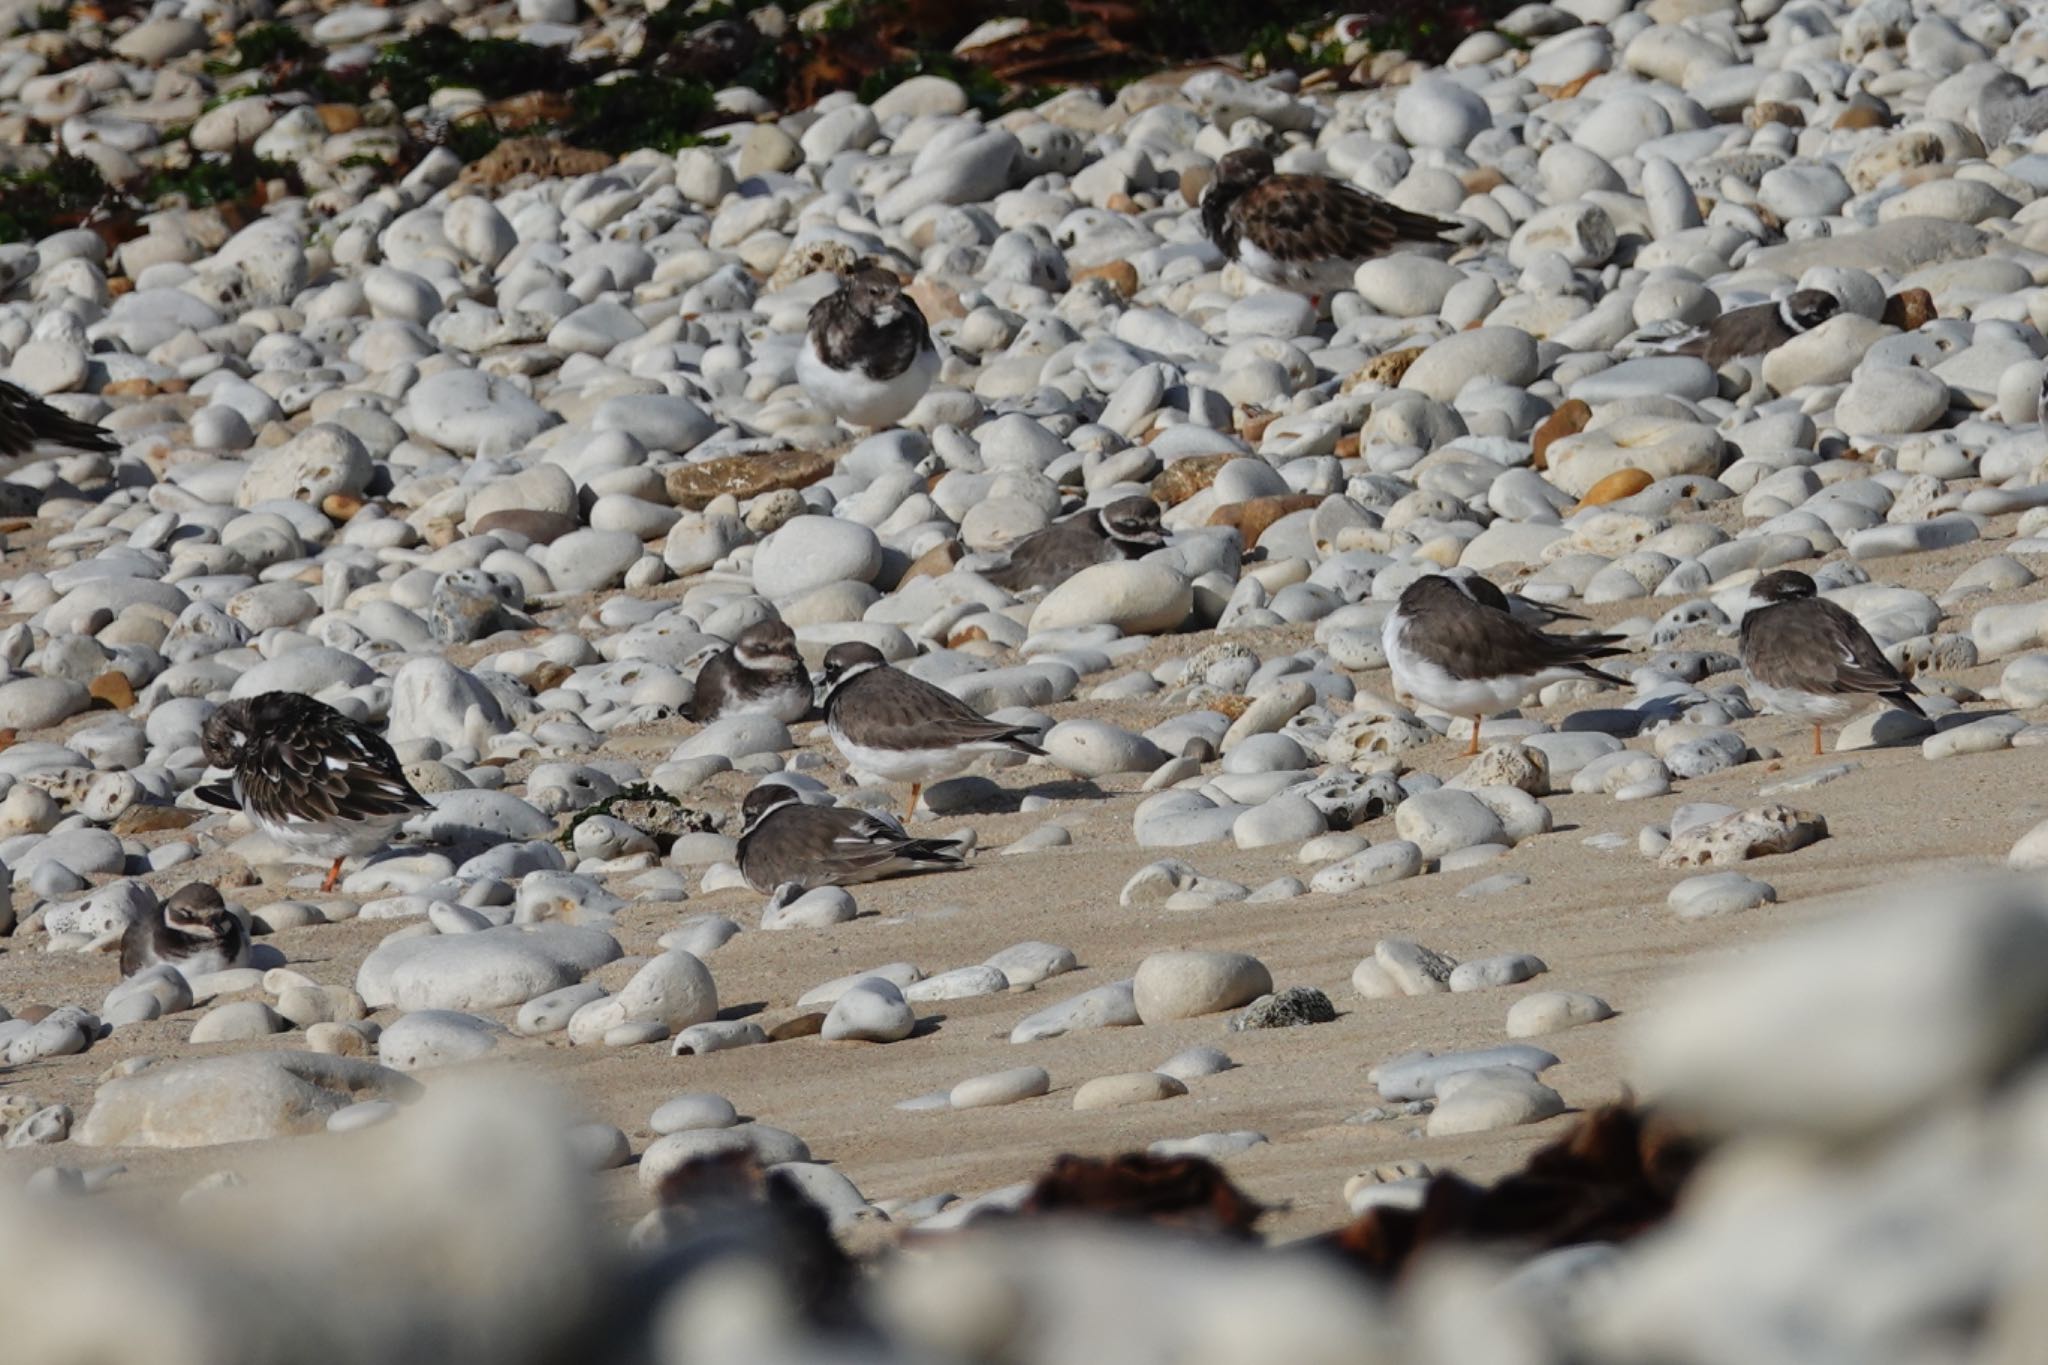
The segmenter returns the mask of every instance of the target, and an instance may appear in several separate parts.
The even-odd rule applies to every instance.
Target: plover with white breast
[[[912,818],[924,784],[965,771],[981,753],[999,750],[1041,757],[1045,751],[1029,738],[1032,728],[989,720],[953,694],[888,664],[879,650],[864,642],[848,642],[833,646],[824,659],[826,730],[852,769],[892,782],[908,782],[911,788],[905,818]]]
[[[1383,625],[1382,645],[1396,689],[1452,716],[1470,718],[1473,727],[1467,755],[1477,754],[1481,720],[1519,705],[1530,695],[1550,682],[1580,677],[1625,686],[1627,681],[1595,668],[1591,661],[1625,654],[1617,636],[1595,633],[1567,636],[1550,635],[1524,623],[1487,600],[1501,596],[1489,581],[1433,573],[1409,583]]]
[[[242,922],[225,904],[217,888],[204,883],[190,883],[163,901],[156,914],[131,922],[121,940],[120,969],[124,979],[157,965],[171,965],[190,979],[247,963],[250,944]]]
[[[407,818],[430,805],[411,785],[390,745],[375,731],[316,699],[289,692],[271,692],[227,702],[208,717],[202,729],[202,749],[209,764],[229,772],[227,781],[201,788],[195,794],[211,805],[242,810],[259,830],[292,852],[333,860],[320,890],[330,893],[338,883],[344,859],[380,849]]]
[[[697,674],[693,696],[684,716],[703,725],[730,715],[763,714],[793,725],[812,711],[815,697],[811,678],[801,659],[794,633],[783,621],[770,619],[745,627],[731,644],[708,660]]]
[[[1844,607],[1818,596],[1817,584],[1807,573],[1781,569],[1758,578],[1749,593],[1763,604],[1744,613],[1739,628],[1741,659],[1757,697],[1777,712],[1802,719],[1812,725],[1814,755],[1822,754],[1822,725],[1848,717],[1874,696],[1899,709],[1925,716],[1915,697],[1920,689],[1888,660],[1864,626]]]
[[[1087,567],[1129,558],[1138,558],[1166,544],[1158,504],[1148,496],[1132,496],[1082,511],[1019,539],[1008,551],[1004,563],[983,572],[981,576],[1011,592],[1053,588]]]
[[[859,264],[836,291],[818,302],[809,313],[806,339],[797,364],[797,378],[806,396],[831,415],[854,426],[875,429],[890,427],[909,414],[930,387],[939,370],[939,359],[924,315],[896,275],[870,261]]]
[[[741,804],[742,827],[735,856],[742,875],[753,889],[766,894],[785,884],[804,889],[827,885],[851,885],[923,871],[953,869],[964,865],[958,841],[911,837],[893,820],[853,808],[807,805],[788,784],[769,780],[748,791]]]
[[[1802,289],[1780,300],[1735,309],[1722,314],[1697,332],[1679,338],[1665,348],[1670,354],[1696,356],[1716,369],[1735,359],[1764,355],[1840,313],[1840,304],[1834,295],[1819,289]]]

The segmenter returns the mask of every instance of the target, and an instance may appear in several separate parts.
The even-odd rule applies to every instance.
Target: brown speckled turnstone
[[[1473,588],[1471,579],[1433,573],[1408,585],[1383,626],[1382,645],[1396,689],[1453,716],[1472,719],[1470,754],[1477,754],[1481,719],[1514,707],[1548,682],[1579,677],[1626,685],[1625,680],[1595,669],[1589,661],[1624,654],[1616,636],[1594,633],[1566,637],[1545,634],[1489,602],[1497,593]]]
[[[371,852],[384,845],[406,817],[429,808],[426,800],[413,789],[390,745],[377,732],[316,700],[296,693],[274,692],[228,702],[208,717],[201,735],[207,762],[230,773],[229,781],[199,790],[198,795],[211,804],[244,811],[258,829],[291,851],[333,860],[321,890],[333,891],[347,857]]]
[[[891,426],[909,413],[930,387],[940,366],[925,318],[896,275],[867,261],[846,277],[838,290],[814,305],[796,371],[800,385],[812,401],[837,418],[855,426],[877,428]]]
[[[1749,590],[1762,604],[1743,615],[1739,630],[1741,659],[1758,697],[1776,711],[1812,724],[1814,755],[1822,754],[1822,724],[1847,717],[1873,695],[1902,710],[1925,715],[1914,697],[1918,688],[1890,663],[1863,625],[1846,609],[1817,595],[1816,581],[1803,572],[1783,570],[1764,575]]]
[[[172,966],[190,978],[245,964],[249,954],[249,942],[240,919],[228,910],[218,890],[202,882],[185,885],[163,902],[156,914],[131,923],[121,939],[120,968],[124,979],[159,964]]]
[[[804,804],[796,791],[785,783],[770,781],[753,788],[743,799],[740,810],[743,826],[737,849],[738,866],[751,888],[766,894],[785,884],[805,889],[826,885],[849,885],[922,871],[956,868],[963,864],[957,840],[914,838],[889,818],[854,809]]]
[[[1778,301],[1747,306],[1726,312],[1698,332],[1681,339],[1670,348],[1671,353],[1700,357],[1716,369],[1734,359],[1764,354],[1835,316],[1840,310],[1840,303],[1830,292],[1804,288]]]
[[[1400,242],[1434,242],[1460,225],[1399,207],[1347,183],[1320,176],[1275,173],[1271,157],[1261,149],[1249,148],[1229,152],[1218,163],[1214,178],[1201,197],[1201,216],[1205,232],[1224,254],[1261,280],[1309,296],[1315,306],[1328,294],[1349,287],[1359,262],[1385,254]]]
[[[61,451],[113,453],[120,449],[118,443],[99,426],[74,419],[40,398],[15,385],[0,380],[0,456],[16,458]]]
[[[924,783],[963,772],[982,751],[1002,750],[1040,757],[1045,752],[1027,737],[1031,728],[989,720],[952,694],[910,674],[888,666],[879,650],[865,643],[849,642],[836,645],[824,656],[824,679],[828,691],[823,705],[827,730],[851,768],[890,781],[912,784],[905,819],[912,818]]]
[[[1051,588],[1092,565],[1127,558],[1139,558],[1166,543],[1157,503],[1143,495],[1115,500],[1102,507],[1086,509],[1018,540],[1008,551],[1006,562],[981,576],[1013,593],[1033,588]]]
[[[705,725],[725,715],[766,714],[791,725],[810,713],[815,699],[812,681],[801,659],[793,631],[779,619],[757,622],[741,631],[733,643],[706,662],[696,677],[694,696],[685,712],[686,718]]]

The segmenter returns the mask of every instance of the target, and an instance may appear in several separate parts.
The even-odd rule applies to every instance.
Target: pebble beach
[[[1365,15],[1302,26],[1295,68],[1235,53],[990,98],[976,56],[1111,21],[998,15],[951,37],[945,70],[851,79],[796,108],[739,78],[860,23],[859,7],[164,1],[0,12],[0,379],[107,434],[111,451],[33,451],[0,464],[0,1307],[0,1360],[169,1365],[273,1362],[1360,1362],[2023,1362],[2043,1356],[2048,1182],[2048,231],[2048,9],[1903,0],[1563,0],[1488,11],[1434,59],[1374,46]],[[820,717],[688,719],[706,661],[766,620],[787,622],[809,671],[852,642],[1032,739],[910,793],[855,766]],[[338,876],[202,795],[216,709],[274,691],[313,697],[382,736],[428,808]],[[1473,573],[1620,645],[1601,666],[1477,723],[1401,695],[1387,667],[1388,617],[1419,578]],[[1366,259],[1326,297],[1265,284],[1205,234],[1200,202],[1225,154],[1248,147],[1452,225],[1443,240]],[[1815,729],[1760,697],[1739,634],[1762,575],[1803,571],[1915,689]],[[936,378],[900,423],[850,427],[797,378],[813,308],[866,261],[901,279],[937,345]],[[740,866],[741,799],[763,779],[954,842],[961,866],[873,883],[755,888]],[[1164,545],[1016,591],[986,576],[1055,521],[1137,496],[1158,504]],[[247,942],[224,970],[122,969],[123,941],[192,883],[217,889]],[[1684,338],[1799,289],[1826,293],[1831,316],[1723,364],[1683,351]]]

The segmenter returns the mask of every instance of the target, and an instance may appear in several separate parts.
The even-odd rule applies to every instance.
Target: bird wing
[[[894,667],[881,667],[868,670],[834,693],[828,704],[838,711],[838,702],[849,693],[860,696],[862,707],[872,707],[867,733],[853,737],[858,742],[903,749],[953,748],[976,743],[1006,743],[1032,755],[1044,752],[1025,738],[1031,728],[989,720],[956,695]],[[837,723],[846,732],[843,710]]]
[[[252,809],[280,823],[345,823],[409,814],[427,809],[429,804],[410,784],[391,746],[370,728],[316,702],[309,708],[293,708],[267,733],[251,735],[251,755],[236,772],[236,786]]]
[[[1404,209],[1345,183],[1319,176],[1275,175],[1247,189],[1230,208],[1235,235],[1253,242],[1274,258],[1292,262],[1337,259],[1360,259],[1384,254],[1400,241],[1435,241],[1458,225]]]
[[[231,811],[239,811],[242,805],[235,793],[232,781],[222,781],[195,788],[193,792],[194,797],[203,803]]]
[[[1056,523],[1021,539],[1011,548],[1007,562],[982,574],[989,581],[1012,592],[1035,587],[1053,587],[1085,568],[1121,555],[1087,525],[1079,523]]]
[[[1919,710],[1908,698],[1918,689],[1893,667],[1859,621],[1838,604],[1817,598],[1802,598],[1761,607],[1745,614],[1739,631],[1744,664],[1753,677],[1764,685],[1817,696],[1875,694],[1897,699],[1907,709]]]
[[[38,444],[50,444],[81,451],[116,453],[121,447],[101,427],[75,419],[18,386],[0,380],[0,455],[23,456],[30,454]]]
[[[1816,617],[1825,623],[1825,636],[1835,652],[1837,690],[1858,693],[1917,693],[1917,687],[1888,660],[1867,630],[1849,611],[1832,601],[1816,599],[1819,609]]]

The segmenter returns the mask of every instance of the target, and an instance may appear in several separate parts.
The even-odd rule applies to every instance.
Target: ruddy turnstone
[[[1912,681],[1893,666],[1861,623],[1846,609],[1817,595],[1816,581],[1802,571],[1782,570],[1763,575],[1749,591],[1764,604],[1748,611],[1741,619],[1739,630],[1741,660],[1758,697],[1776,711],[1811,723],[1814,755],[1822,754],[1822,724],[1847,717],[1875,695],[1896,708],[1925,715],[1913,696],[1919,691]]]
[[[810,399],[837,418],[857,427],[881,428],[893,425],[909,413],[930,387],[940,367],[927,324],[917,304],[904,294],[899,277],[869,261],[859,265],[834,293],[819,301],[810,312],[806,339],[796,365],[799,384]]]
[[[1672,354],[1698,356],[1715,368],[1739,358],[1765,354],[1797,336],[1822,324],[1840,311],[1840,302],[1831,294],[1819,289],[1802,289],[1775,302],[1752,305],[1726,312],[1696,333],[1679,339],[1667,349]]]
[[[228,781],[199,789],[196,795],[213,805],[244,811],[259,830],[294,852],[333,859],[321,891],[333,891],[346,858],[382,847],[406,818],[429,807],[409,783],[391,746],[375,731],[317,700],[296,693],[272,692],[225,703],[208,717],[201,734],[206,761],[231,773]]]
[[[0,380],[0,456],[19,458],[59,451],[114,453],[120,449],[119,444],[99,426],[72,418],[44,400],[15,385]]]
[[[703,725],[728,715],[765,714],[791,725],[809,714],[815,701],[812,681],[799,654],[793,630],[780,620],[765,620],[744,628],[732,644],[712,657],[697,674],[694,695],[684,715]]]
[[[1616,636],[1594,633],[1566,637],[1545,634],[1489,602],[1500,592],[1481,579],[1432,574],[1410,583],[1383,624],[1382,645],[1396,689],[1453,716],[1471,718],[1472,733],[1467,755],[1477,754],[1481,720],[1520,704],[1533,692],[1552,681],[1581,677],[1623,685],[1626,681],[1593,667],[1590,661],[1625,654]]]
[[[1040,757],[1045,751],[1029,739],[1030,728],[988,720],[955,695],[887,664],[879,650],[865,643],[847,642],[831,647],[824,659],[826,729],[850,767],[888,781],[911,783],[905,819],[913,818],[923,784],[964,771],[980,752],[1003,750]]]
[[[1141,557],[1166,543],[1158,504],[1147,496],[1132,496],[1079,512],[1018,540],[1008,551],[1006,562],[983,573],[983,577],[1011,592],[1053,587],[1089,566],[1121,559]]]
[[[1275,173],[1271,157],[1261,149],[1247,148],[1229,152],[1218,162],[1214,178],[1200,198],[1203,229],[1216,246],[1260,280],[1310,296],[1318,307],[1324,295],[1350,286],[1359,261],[1387,254],[1398,242],[1434,242],[1459,225],[1398,207],[1350,184],[1320,176]]]
[[[121,940],[120,969],[124,979],[158,964],[171,965],[190,978],[245,964],[249,953],[248,937],[239,918],[229,911],[217,889],[201,882],[186,885],[165,900],[155,915],[130,923]]]
[[[849,885],[922,871],[956,868],[963,864],[958,841],[911,837],[895,820],[856,809],[808,805],[784,782],[764,782],[747,793],[740,808],[743,827],[738,840],[737,863],[749,886],[765,895],[786,884],[803,889],[826,885]]]

